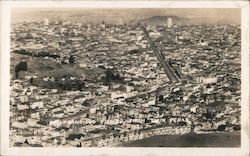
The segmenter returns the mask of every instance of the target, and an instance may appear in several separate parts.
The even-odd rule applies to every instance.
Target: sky
[[[67,20],[83,22],[99,22],[103,20],[106,21],[116,21],[121,19],[125,22],[133,20],[138,20],[148,18],[154,16],[162,16],[173,15],[181,17],[190,18],[206,18],[218,20],[225,20],[230,21],[235,24],[240,24],[240,9],[230,8],[187,8],[146,8],[142,8],[130,9],[132,8],[124,9],[126,8],[120,9],[100,9],[102,8],[94,9],[90,9],[82,8],[84,9],[76,8],[69,8],[65,9],[61,8],[41,8],[37,9],[33,8],[13,8],[11,13],[11,17],[12,23],[24,22],[43,21],[45,17],[51,20]]]

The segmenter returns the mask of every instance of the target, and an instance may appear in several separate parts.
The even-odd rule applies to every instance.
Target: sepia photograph
[[[65,7],[62,2],[51,2],[53,6],[48,5],[33,7],[42,3],[31,3],[27,5],[17,2],[22,7],[9,7],[7,16],[9,25],[0,27],[2,29],[8,27],[8,36],[1,36],[1,43],[8,42],[6,50],[0,53],[9,60],[5,64],[1,62],[1,70],[5,68],[1,75],[1,113],[5,111],[1,118],[1,141],[6,147],[20,150],[53,148],[95,150],[109,149],[108,154],[112,155],[112,149],[129,149],[155,149],[167,150],[173,148],[180,148],[185,154],[185,149],[209,148],[238,150],[245,155],[249,155],[249,111],[249,34],[244,35],[243,32],[249,32],[249,19],[243,18],[243,9],[239,6],[241,2],[232,3],[227,7],[207,7],[195,6],[199,2],[194,2],[186,7],[183,2],[177,2],[176,6],[165,2],[150,2],[140,6],[141,2],[118,2],[113,5],[111,1],[107,2],[85,3],[70,2],[75,5]],[[3,140],[2,129],[3,119],[5,130],[8,140]],[[3,83],[8,81],[8,88],[3,89]],[[249,3],[242,2],[246,7],[249,14]],[[137,154],[147,155],[145,151]],[[3,78],[3,73],[9,75]],[[6,38],[10,39],[2,42]],[[151,155],[160,155],[155,153]]]

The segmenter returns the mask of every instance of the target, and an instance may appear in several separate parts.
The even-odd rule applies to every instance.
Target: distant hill
[[[167,23],[167,19],[170,18],[172,18],[173,23],[175,24],[182,25],[188,23],[189,19],[187,18],[180,17],[176,16],[152,16],[152,17],[144,19],[143,19],[137,22],[139,22],[144,23],[150,25],[163,25]],[[136,21],[131,21],[134,22]]]
[[[232,24],[232,21],[228,20],[222,20],[209,18],[203,17],[205,18],[187,18],[176,16],[153,16],[151,17],[137,21],[129,21],[132,23],[141,22],[139,23],[144,23],[150,25],[163,25],[167,23],[167,19],[170,18],[172,18],[173,24],[182,25],[199,25],[216,24]]]
[[[40,22],[47,18],[51,21],[63,20],[66,21],[78,22],[86,24],[89,23],[96,24],[102,22],[100,21],[105,21],[106,23],[110,23],[114,24],[119,23],[122,18],[124,23],[134,23],[143,22],[147,24],[154,25],[161,25],[166,24],[167,18],[171,17],[174,24],[183,25],[187,25],[210,24],[240,24],[240,21],[236,19],[228,17],[227,18],[218,16],[212,18],[211,16],[205,17],[199,18],[201,17],[190,18],[184,17],[181,15],[156,15],[153,13],[148,13],[146,14],[140,13],[144,11],[136,10],[137,17],[133,15],[129,12],[134,10],[107,10],[103,9],[99,10],[93,9],[94,10],[89,9],[83,10],[79,9],[73,10],[67,9],[69,10],[49,10],[37,11],[35,10],[27,12],[17,13],[13,13],[11,17],[12,19],[12,23],[27,22]]]

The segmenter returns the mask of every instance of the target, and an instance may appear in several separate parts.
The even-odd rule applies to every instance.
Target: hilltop
[[[170,18],[172,18],[173,24],[182,25],[200,25],[217,24],[232,24],[232,22],[228,20],[224,19],[226,20],[215,19],[206,17],[198,18],[188,18],[177,16],[171,15],[169,16],[154,16],[137,21],[133,20],[129,22],[131,23],[135,23],[137,22],[144,23],[150,25],[163,25],[167,23],[167,19]]]

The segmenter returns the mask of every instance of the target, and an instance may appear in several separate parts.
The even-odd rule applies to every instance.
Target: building
[[[49,24],[49,19],[47,18],[45,18],[44,23],[44,25],[48,26]]]
[[[167,20],[167,28],[172,28],[173,25],[172,18],[169,17]]]

